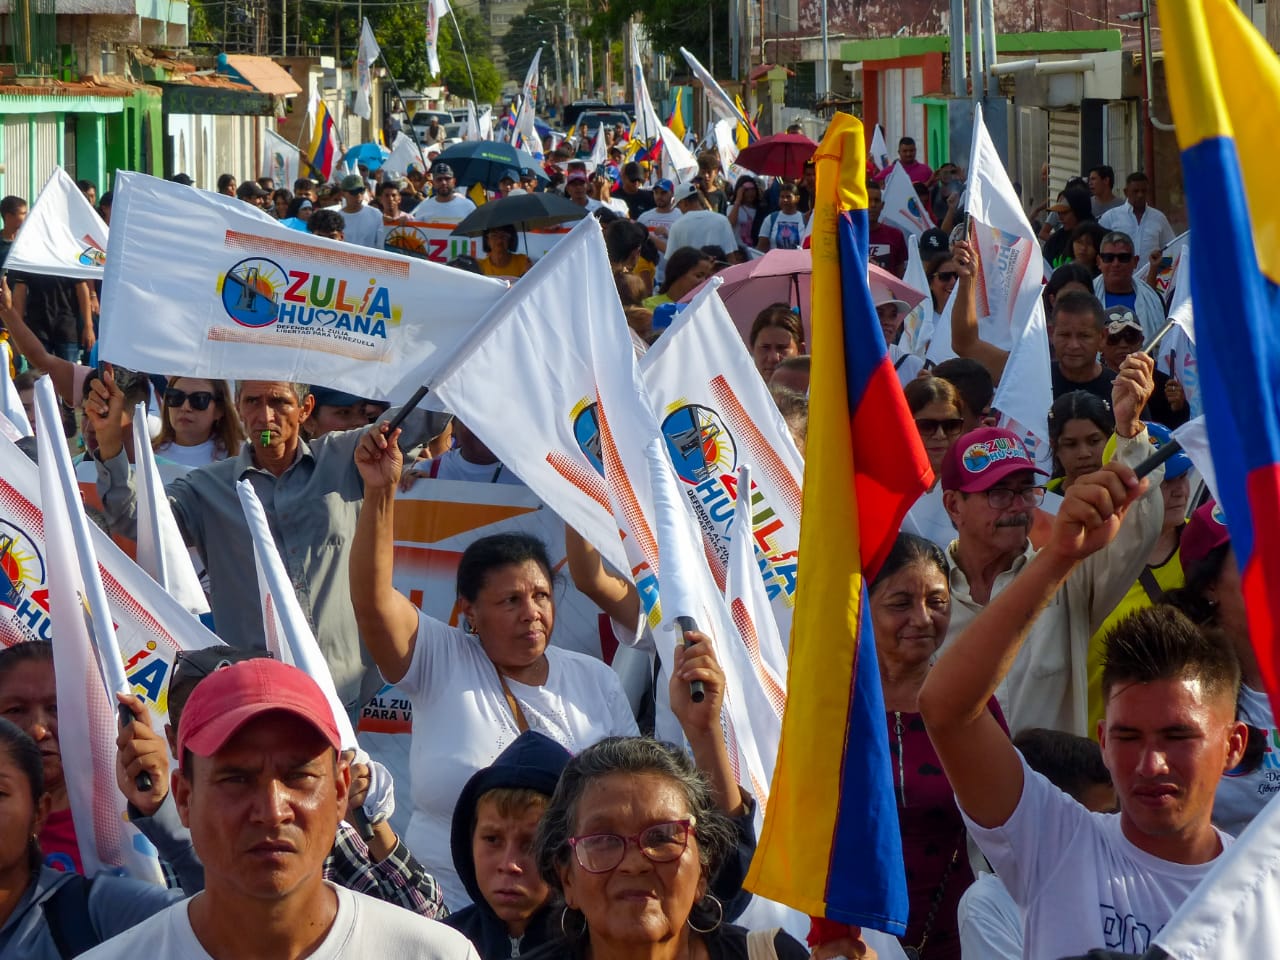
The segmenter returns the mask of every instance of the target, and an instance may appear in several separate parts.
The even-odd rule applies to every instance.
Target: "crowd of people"
[[[0,310],[24,403],[45,374],[66,407],[67,441],[95,474],[104,528],[126,538],[137,534],[132,425],[137,402],[154,408],[154,448],[179,530],[202,566],[219,646],[180,655],[168,684],[163,735],[141,698],[122,698],[135,719],[119,729],[116,779],[133,826],[156,847],[170,886],[116,877],[85,878],[60,754],[52,645],[35,641],[0,650],[0,958],[225,957],[809,957],[810,949],[785,928],[756,924],[744,880],[756,846],[757,801],[737,777],[719,722],[727,682],[709,637],[693,631],[674,653],[668,688],[639,712],[608,664],[555,642],[557,588],[565,572],[625,637],[645,627],[636,587],[569,529],[562,572],[537,537],[506,534],[475,539],[457,564],[457,626],[422,611],[394,586],[396,492],[434,479],[521,483],[472,430],[447,415],[414,410],[392,431],[389,406],[317,385],[141,373],[95,362],[98,296],[93,282],[11,273],[0,286]],[[1042,233],[1052,392],[1047,470],[991,407],[1010,355],[983,337],[977,246],[951,228],[966,221],[960,167],[929,168],[905,136],[895,159],[942,226],[913,238],[880,220],[882,171],[869,164],[870,261],[898,279],[916,253],[924,266],[923,327],[952,347],[941,363],[904,337],[909,306],[884,279],[870,283],[881,329],[935,482],[912,506],[868,593],[910,907],[902,948],[925,960],[1059,959],[1101,948],[1138,955],[1278,787],[1265,755],[1275,727],[1255,659],[1230,533],[1184,453],[1139,480],[1134,471],[1192,415],[1188,390],[1145,350],[1165,325],[1167,304],[1154,282],[1173,236],[1141,173],[1130,173],[1119,197],[1112,168],[1099,165],[1029,216]],[[587,142],[550,150],[544,170],[510,169],[487,202],[550,189],[599,219],[637,354],[659,338],[684,299],[715,272],[773,250],[804,250],[817,191],[811,162],[797,181],[741,174],[730,184],[713,149],[699,154],[697,175],[673,183],[627,148],[623,134],[606,130],[609,161],[592,168]],[[331,707],[313,678],[267,654],[251,536],[235,489],[251,483],[349,716],[389,682],[412,704],[410,816],[402,836],[390,824],[396,793],[381,762],[344,749]],[[354,171],[331,183],[219,179],[217,189],[300,231],[374,248],[404,219],[457,224],[476,206],[434,153],[404,178]],[[803,455],[808,414],[808,319],[794,302],[762,304],[743,341]],[[514,227],[486,232],[482,258],[452,265],[519,283],[533,262]],[[812,950],[816,958],[874,956],[861,932],[851,927]],[[25,199],[0,200],[0,258],[24,222]],[[112,194],[90,198],[109,221]]]

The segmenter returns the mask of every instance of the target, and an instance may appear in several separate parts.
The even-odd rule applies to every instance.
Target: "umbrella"
[[[390,153],[388,149],[374,142],[365,142],[351,148],[344,154],[343,161],[353,169],[362,163],[371,171],[379,169]]]
[[[808,331],[810,283],[812,261],[810,249],[771,250],[762,257],[723,269],[717,276],[722,279],[719,293],[745,343],[748,339],[751,326],[759,312],[771,304],[780,302],[799,307],[803,326]],[[869,267],[868,276],[876,300],[891,298],[906,302],[909,310],[924,300],[924,295],[873,263]],[[690,302],[702,288],[703,283],[683,298],[681,302]]]
[[[586,209],[556,194],[542,193],[526,193],[500,199],[483,204],[461,221],[453,231],[453,235],[470,236],[480,236],[491,229],[507,226],[516,226],[522,231],[551,227],[581,219],[588,215]]]
[[[450,146],[435,158],[435,163],[443,162],[449,164],[459,185],[468,187],[476,183],[481,183],[488,189],[497,189],[502,173],[509,169],[520,172],[524,169],[532,169],[543,182],[549,179],[536,163],[531,165],[529,154],[517,150],[508,143],[493,141],[465,141]]]
[[[763,137],[740,151],[735,161],[739,166],[757,173],[776,176],[791,180],[800,180],[805,162],[811,159],[817,148],[817,143],[804,135],[783,133]]]

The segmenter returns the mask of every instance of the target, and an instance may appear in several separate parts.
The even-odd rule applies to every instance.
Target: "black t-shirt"
[[[621,200],[628,206],[630,219],[635,220],[643,213],[656,207],[652,191],[639,189],[633,193],[629,193],[621,189],[615,189],[612,194],[615,199]]]
[[[1079,383],[1069,380],[1063,376],[1058,361],[1054,361],[1051,366],[1052,374],[1052,391],[1054,400],[1067,393],[1077,390],[1082,390],[1098,396],[1110,404],[1113,384],[1117,375],[1109,369],[1103,367],[1098,377],[1085,383]]]
[[[34,334],[46,343],[69,343],[78,342],[80,337],[80,316],[76,295],[77,281],[73,279],[25,273],[11,273],[8,280],[12,289],[21,284],[27,287],[25,321]]]

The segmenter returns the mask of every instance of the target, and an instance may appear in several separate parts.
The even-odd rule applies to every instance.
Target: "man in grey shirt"
[[[306,384],[245,380],[237,386],[236,406],[249,438],[236,456],[191,471],[166,486],[170,504],[185,541],[198,550],[208,570],[215,630],[226,643],[243,649],[266,646],[252,541],[234,484],[241,479],[249,480],[262,503],[280,555],[329,667],[343,703],[353,712],[373,694],[382,681],[364,658],[352,607],[348,574],[350,544],[365,491],[352,457],[362,430],[333,433],[309,443],[302,438],[300,428],[315,403]],[[132,469],[125,454],[119,414],[124,398],[109,373],[106,382],[95,378],[84,408],[97,434],[97,484],[111,532],[136,536],[136,499]],[[420,445],[435,435],[438,416],[415,410],[404,423],[400,444],[405,450]]]

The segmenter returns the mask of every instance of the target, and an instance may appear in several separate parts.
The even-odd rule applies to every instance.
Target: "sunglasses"
[[[1121,264],[1126,264],[1136,259],[1136,255],[1129,253],[1099,253],[1098,258],[1101,262],[1106,263],[1117,262]]]
[[[1133,344],[1141,343],[1143,339],[1143,334],[1137,330],[1128,329],[1120,333],[1107,335],[1106,342],[1110,345],[1117,345],[1122,343]]]
[[[936,419],[932,418],[919,418],[914,420],[916,426],[922,437],[930,437],[934,435],[940,430],[947,436],[958,434],[963,426],[963,420],[959,418]]]
[[[939,271],[934,274],[934,279],[937,279],[944,283],[956,281],[959,275],[957,271]]]
[[[208,391],[186,392],[174,388],[170,388],[165,391],[164,398],[166,404],[173,408],[180,408],[189,401],[192,409],[196,411],[205,411],[215,399],[215,395]]]

